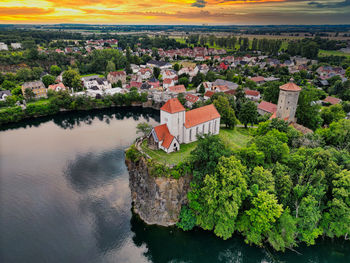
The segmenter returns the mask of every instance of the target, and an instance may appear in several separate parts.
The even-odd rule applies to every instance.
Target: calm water
[[[13,125],[0,132],[0,262],[51,262],[197,262],[314,262],[325,262],[329,263],[350,262],[350,242],[319,240],[318,245],[311,247],[301,247],[297,249],[302,255],[289,251],[283,254],[245,245],[241,237],[237,236],[227,241],[222,241],[208,232],[198,230],[186,233],[173,228],[167,228],[145,225],[131,213],[131,201],[128,183],[128,173],[124,164],[124,149],[128,147],[136,137],[135,130],[137,123],[145,121],[155,124],[160,120],[156,111],[137,109],[117,109],[85,113],[72,113],[62,114],[53,118],[42,118],[19,125]]]

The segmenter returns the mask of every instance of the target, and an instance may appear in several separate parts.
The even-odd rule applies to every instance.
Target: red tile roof
[[[333,105],[338,104],[341,102],[341,99],[329,96],[327,97],[323,100],[323,101],[327,103],[329,103]]]
[[[167,78],[163,80],[163,84],[171,84],[173,80],[171,78]]]
[[[185,111],[185,109],[178,99],[177,98],[174,98],[170,99],[159,109],[170,113],[175,113],[183,111]]]
[[[290,91],[301,91],[301,88],[294,83],[292,82],[288,82],[290,83],[287,83],[281,86],[280,87],[281,90]]]
[[[260,94],[260,92],[255,90],[245,90],[245,94],[251,96],[259,96]]]
[[[172,140],[173,142],[174,137],[175,136],[171,135],[168,129],[167,124],[164,124],[154,127],[155,132],[159,141],[163,141],[162,144],[162,146],[168,149],[171,144]]]
[[[108,73],[111,74],[113,76],[121,76],[126,75],[126,72],[124,71],[116,71]]]
[[[56,91],[57,86],[58,87],[61,87],[62,90],[66,90],[66,88],[63,83],[59,83],[57,84],[53,84],[48,86],[48,89]]]
[[[258,109],[260,109],[267,112],[271,113],[275,113],[277,110],[277,105],[269,102],[264,101],[260,101],[262,102],[258,105]]]
[[[195,103],[197,100],[198,102],[199,97],[196,96],[192,94],[187,94],[185,97],[186,100],[190,102]]]
[[[171,92],[182,93],[186,92],[186,89],[184,85],[175,85],[177,86],[172,86],[167,89]]]
[[[264,77],[260,76],[256,76],[258,77],[252,77],[251,80],[255,82],[261,82],[265,80]]]
[[[192,127],[205,122],[219,118],[220,118],[220,115],[217,110],[213,104],[212,104],[205,106],[186,112],[185,117],[185,127],[188,128]]]
[[[234,95],[235,95],[236,91],[237,90],[230,89],[232,90],[228,90],[224,92],[225,94]]]
[[[206,91],[204,95],[205,97],[209,97],[209,98],[213,96],[214,94],[214,92],[212,91]]]

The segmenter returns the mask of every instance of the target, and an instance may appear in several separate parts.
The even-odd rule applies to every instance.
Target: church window
[[[197,126],[196,128],[196,135],[198,135],[198,130],[199,130]]]

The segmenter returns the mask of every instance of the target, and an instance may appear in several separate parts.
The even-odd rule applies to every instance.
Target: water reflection
[[[144,118],[147,122],[151,118],[158,122],[160,121],[159,111],[154,110],[149,108],[135,107],[123,107],[119,108],[97,109],[96,110],[82,111],[62,112],[57,114],[53,116],[47,116],[24,120],[18,123],[13,123],[1,126],[0,127],[0,131],[5,130],[22,128],[39,127],[41,124],[46,123],[51,121],[60,127],[64,129],[72,129],[82,124],[86,124],[91,125],[95,121],[100,121],[104,122],[108,124],[114,119],[121,120],[131,118],[137,121],[141,118]]]

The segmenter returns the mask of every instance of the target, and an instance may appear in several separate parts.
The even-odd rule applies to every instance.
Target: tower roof
[[[175,113],[183,111],[185,111],[185,109],[178,99],[177,98],[174,98],[170,99],[159,109],[165,111],[172,114]]]
[[[281,86],[280,87],[281,90],[290,91],[301,91],[301,88],[294,83],[292,82],[288,82],[290,83],[287,83]]]

